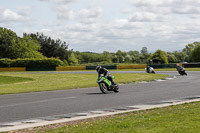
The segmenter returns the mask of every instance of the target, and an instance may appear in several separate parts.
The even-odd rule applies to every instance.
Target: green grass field
[[[33,81],[35,79],[29,78],[18,77],[10,76],[4,76],[0,75],[0,85],[5,84],[11,84],[16,83],[29,81]]]
[[[99,85],[96,83],[97,75],[96,73],[90,74],[82,74],[52,73],[22,73],[12,72],[10,73],[4,73],[0,74],[0,78],[5,80],[0,81],[0,94],[4,94],[23,93],[31,92],[48,91],[59,90],[72,89],[94,87]],[[156,79],[161,79],[167,77],[167,75],[155,74],[149,74],[145,73],[141,74],[131,73],[125,73],[123,74],[112,74],[117,78],[113,80],[117,83],[127,83],[139,81],[148,81]]]
[[[199,133],[200,131],[200,102],[196,102],[196,103],[185,104],[167,107],[164,108],[154,109],[143,111],[134,112],[123,114],[108,117],[86,120],[78,123],[74,123],[70,125],[63,127],[55,129],[51,129],[40,131],[40,133]]]

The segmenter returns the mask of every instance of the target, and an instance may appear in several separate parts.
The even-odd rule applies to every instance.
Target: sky
[[[87,51],[101,53],[104,51],[115,52],[119,50],[124,51],[136,50],[140,51],[143,47],[147,47],[149,52],[154,52],[159,49],[169,52],[181,50],[188,44],[196,41],[200,41],[200,0],[0,0],[0,27],[4,27],[12,30],[17,33],[18,36],[22,36],[25,33],[34,33],[39,32],[54,39],[60,39],[68,44],[71,50],[83,52]]]

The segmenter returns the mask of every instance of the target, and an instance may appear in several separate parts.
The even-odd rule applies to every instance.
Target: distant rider
[[[176,68],[178,72],[185,69],[182,67],[181,67],[178,63],[176,66]]]
[[[146,70],[149,74],[150,70],[150,66],[147,66],[146,69]]]
[[[112,85],[114,85],[114,80],[113,82],[112,76],[108,71],[107,69],[100,66],[98,66],[97,65],[96,70],[98,73],[98,79],[101,75],[102,74],[103,74],[105,78],[106,78],[111,81]]]

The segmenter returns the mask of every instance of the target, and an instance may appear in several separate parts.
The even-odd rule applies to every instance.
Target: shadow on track
[[[85,93],[83,94],[90,95],[104,95],[113,94],[113,92],[112,92],[105,94],[104,94],[100,92],[101,93]]]

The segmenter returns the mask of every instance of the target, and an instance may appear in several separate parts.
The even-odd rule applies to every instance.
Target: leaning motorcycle
[[[148,71],[146,67],[145,70],[147,73],[154,73],[155,75],[155,72],[153,68],[154,67],[149,67]]]
[[[179,74],[183,76],[186,75],[187,77],[187,74],[184,68],[182,67],[181,67],[178,72],[179,72]]]
[[[106,94],[107,93],[110,91],[114,91],[115,93],[119,92],[119,87],[115,82],[113,86],[111,82],[111,81],[107,79],[107,78],[102,75],[104,74],[100,75],[100,76],[97,80],[96,82],[99,84],[99,87],[102,93]],[[112,79],[114,79],[114,76],[112,76]]]

